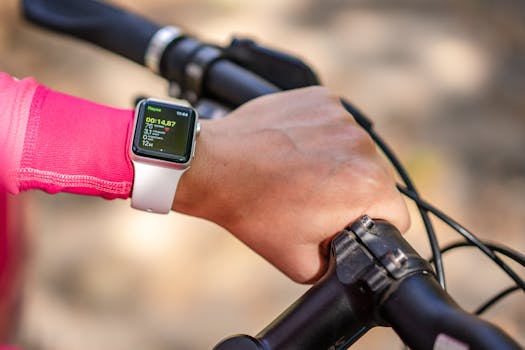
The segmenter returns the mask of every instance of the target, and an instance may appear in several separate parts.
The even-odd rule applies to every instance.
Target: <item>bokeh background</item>
[[[119,0],[114,2],[163,24],[176,24],[207,41],[226,44],[233,35],[247,36],[265,44],[299,55],[312,65],[327,86],[351,100],[374,119],[377,128],[399,154],[427,198],[486,239],[499,241],[525,252],[525,27],[525,3],[521,1],[427,0],[354,1],[334,0]],[[113,201],[69,195],[50,195],[35,192],[22,194],[17,200],[27,202],[26,217],[29,255],[21,327],[16,339],[26,350],[143,349],[211,349],[222,337],[237,333],[256,334],[307,288],[293,283],[214,224],[172,213],[165,217],[144,214],[131,210],[127,201]],[[2,0],[0,7],[0,69],[19,77],[32,76],[51,88],[110,105],[127,108],[138,94],[166,97],[167,83],[138,66],[90,45],[34,27],[21,19],[16,0]],[[511,282],[478,253],[466,249],[445,257],[450,291],[464,307],[471,310]],[[519,292],[488,312],[485,316],[525,343],[525,301]],[[355,349],[397,349],[401,345],[392,331],[381,329],[370,332]],[[417,216],[413,214],[413,225],[406,237],[427,257],[428,245]],[[442,225],[438,225],[442,242],[452,241],[456,237]]]

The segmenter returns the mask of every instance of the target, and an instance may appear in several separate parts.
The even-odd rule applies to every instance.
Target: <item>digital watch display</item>
[[[170,104],[154,100],[144,100],[139,103],[137,111],[135,132],[132,152],[139,156],[151,157],[155,159],[180,163],[187,163],[191,156],[194,130],[196,118],[196,113],[193,109],[178,105]]]
[[[139,102],[136,108],[134,129],[130,150],[130,155],[134,169],[134,176],[131,200],[131,207],[138,209],[158,213],[168,213],[171,208],[180,178],[189,167],[195,152],[195,146],[198,127],[198,116],[196,111],[192,108],[154,99],[147,99]]]

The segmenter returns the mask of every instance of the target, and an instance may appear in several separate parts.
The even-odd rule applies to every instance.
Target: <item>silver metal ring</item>
[[[171,26],[165,26],[157,31],[152,37],[149,42],[148,46],[145,53],[144,60],[145,66],[155,73],[160,73],[160,62],[163,54],[166,49],[170,43],[179,38],[183,35],[181,29],[177,27]]]

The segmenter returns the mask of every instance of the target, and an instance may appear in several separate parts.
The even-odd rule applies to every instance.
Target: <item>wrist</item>
[[[196,142],[195,155],[190,168],[182,175],[173,201],[172,208],[175,211],[193,216],[203,217],[210,215],[204,207],[208,197],[212,190],[213,185],[211,180],[212,172],[214,142],[214,133],[212,129],[213,122],[200,121],[201,126],[201,130]]]

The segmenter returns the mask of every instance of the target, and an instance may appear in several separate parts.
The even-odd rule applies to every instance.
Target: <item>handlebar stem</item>
[[[394,226],[382,220],[372,221],[369,217],[365,216],[343,231],[332,241],[329,268],[325,276],[273,322],[254,338],[245,335],[229,338],[217,346],[214,350],[228,350],[239,349],[238,344],[251,344],[249,349],[268,350],[300,350],[339,349],[344,343],[345,348],[356,341],[371,328],[380,325],[388,325],[378,311],[383,299],[393,292],[398,284],[398,279],[404,279],[407,275],[431,272],[430,267],[408,244]]]

